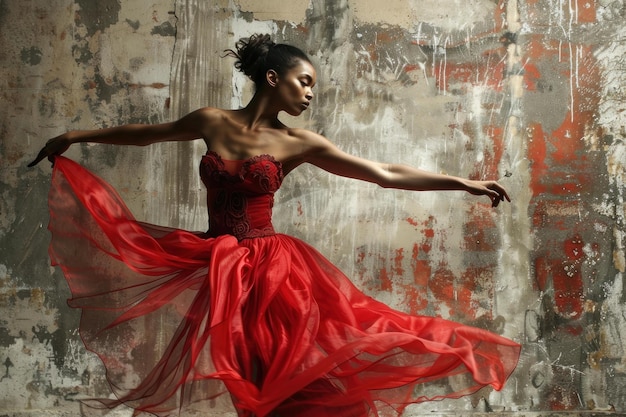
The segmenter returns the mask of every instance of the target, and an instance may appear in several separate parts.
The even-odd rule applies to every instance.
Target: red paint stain
[[[296,31],[297,31],[304,34],[308,34],[310,30],[308,26],[306,25],[301,25],[301,24],[296,27]]]
[[[569,386],[562,386],[558,384],[552,384],[549,391],[546,394],[549,409],[556,411],[577,410],[580,406],[580,399],[578,396],[576,391],[571,389]],[[554,378],[558,381],[561,380],[568,381],[572,376],[565,374],[572,371],[564,370],[560,370],[555,367],[551,368],[555,374]]]
[[[578,235],[574,235],[571,239],[566,240],[563,245],[565,254],[567,258],[573,261],[579,260],[584,257],[583,246],[584,246],[582,238]]]
[[[551,269],[551,265],[546,258],[542,257],[536,260],[534,266],[535,274],[534,272],[536,287],[535,289],[544,292],[547,288],[547,283],[548,285]]]
[[[409,73],[409,72],[421,70],[421,66],[419,65],[412,64],[408,64],[404,66],[403,70],[405,73]]]
[[[533,226],[538,229],[549,229],[562,231],[571,230],[570,220],[573,215],[577,216],[580,206],[578,200],[570,201],[562,199],[560,200],[539,201],[535,204],[535,208],[533,214]]]
[[[373,288],[385,291],[392,291],[396,280],[404,275],[405,271],[403,267],[404,255],[404,248],[394,249],[394,255],[390,257],[366,252],[366,248],[358,248],[356,256],[356,263],[359,267],[358,274],[360,280],[373,283]],[[374,258],[375,271],[371,271],[367,265],[367,261]]]
[[[420,246],[416,243],[415,243],[411,252],[411,270],[413,274],[413,283],[401,286],[405,298],[405,302],[409,309],[409,312],[416,314],[424,310],[428,307],[428,303],[427,290],[432,270],[429,261],[425,259],[419,259],[420,255]]]
[[[531,177],[530,186],[535,196],[543,193],[547,190],[542,180],[546,179],[546,175],[548,171],[547,158],[547,150],[545,134],[541,125],[537,123],[529,125],[528,131],[530,138],[528,145],[528,153],[531,160]]]
[[[385,31],[378,31],[376,34],[376,43],[391,43],[389,42],[400,40],[393,36],[390,32]]]
[[[596,2],[592,0],[576,0],[576,4],[577,20],[578,23],[592,23],[596,21]]]
[[[364,259],[365,261],[366,254],[363,250],[359,248],[358,251],[356,259],[357,259],[357,263],[363,263]]]
[[[467,215],[467,220],[464,225],[464,249],[471,251],[491,252],[495,250],[496,246],[494,241],[494,230],[496,226],[493,215],[493,211],[490,205],[474,204]],[[491,230],[493,233],[489,233]]]
[[[420,222],[413,218],[409,217],[405,219],[410,225],[417,228],[421,226],[421,232],[427,240],[431,240],[435,236],[435,232],[432,226],[434,222],[434,216],[430,216],[426,221]],[[422,242],[420,247],[423,252],[430,252],[432,245],[427,242]]]
[[[403,261],[404,257],[404,248],[400,248],[395,250],[395,255],[393,260],[394,262],[394,267],[393,271],[396,276],[403,276],[404,274],[404,270],[402,266]]]
[[[493,299],[493,291],[494,269],[492,266],[469,266],[456,281],[455,301],[457,314],[466,319],[474,320],[478,319],[478,311],[485,318],[492,316],[489,312],[486,317],[482,310],[478,310],[478,301],[474,300],[480,300],[480,305],[485,309],[489,310],[489,300]]]
[[[499,0],[495,8],[494,13],[494,19],[496,30],[499,32],[505,29],[507,21],[506,20],[506,13],[507,7],[506,9],[507,0]]]
[[[485,152],[485,158],[481,165],[482,167],[482,171],[492,177],[497,171],[505,149],[504,140],[504,135],[505,129],[501,126],[487,126],[485,129],[485,133],[490,137],[492,144],[492,152]]]
[[[407,310],[412,314],[416,314],[426,309],[428,305],[428,301],[425,296],[425,292],[424,288],[415,287],[414,285],[403,285],[401,286],[404,297],[404,303],[408,306]]]
[[[524,66],[523,79],[524,77],[524,84],[526,88],[526,91],[537,91],[537,84],[541,77],[540,73],[538,69],[534,64],[530,63],[526,63]]]
[[[390,276],[386,268],[383,267],[379,272],[380,287],[379,288],[384,291],[391,291],[393,288],[393,281]]]
[[[567,321],[579,319],[583,315],[585,294],[582,265],[585,259],[583,239],[577,234],[571,235],[572,224],[579,224],[578,214],[580,202],[577,196],[592,190],[596,185],[595,172],[589,157],[589,150],[584,140],[587,130],[594,125],[594,111],[597,107],[601,80],[590,46],[547,40],[538,35],[529,42],[528,55],[535,60],[551,64],[554,72],[560,73],[569,79],[569,95],[566,99],[567,109],[559,126],[550,133],[537,124],[530,124],[528,149],[531,162],[531,187],[536,200],[532,215],[533,225],[538,231],[538,241],[543,243],[537,249],[538,255],[534,263],[536,282],[539,291],[552,291],[554,299],[554,313]],[[563,330],[576,335],[580,332],[579,325],[563,325]],[[541,79],[541,74],[533,74],[537,79]],[[585,20],[590,16],[578,15]]]
[[[503,75],[506,69],[504,60],[499,56],[491,58],[485,58],[479,63],[458,62],[446,61],[445,65],[436,65],[434,69],[434,74],[437,87],[441,90],[450,91],[451,86],[459,87],[463,88],[463,85],[469,86],[486,85],[495,91],[501,91],[503,87]]]
[[[567,113],[561,125],[553,133],[554,140],[551,143],[555,150],[551,153],[551,157],[557,162],[570,162],[573,160],[586,160],[585,155],[580,153],[584,145],[583,138],[585,131],[585,127],[588,123],[593,121],[594,113],[583,111],[577,111],[575,114],[576,116],[572,118],[571,114]]]
[[[454,313],[455,296],[454,285],[455,278],[453,273],[447,266],[446,264],[442,263],[435,270],[433,279],[429,280],[429,289],[439,303],[435,307],[435,311],[441,312],[443,310],[438,306],[445,305],[450,308],[450,313],[453,317]]]
[[[582,275],[578,265],[565,262],[561,264],[561,268],[554,268],[552,280],[553,280],[555,302],[556,312],[563,317],[570,319],[578,319],[582,315],[584,300]]]
[[[418,226],[419,224],[416,220],[410,217],[409,216],[406,220],[410,225],[414,226]]]
[[[579,235],[575,235],[562,242],[561,249],[546,254],[535,261],[535,273],[538,290],[543,291],[549,290],[551,282],[554,296],[555,313],[565,319],[574,320],[580,318],[584,311],[584,284],[581,269],[581,265],[585,258],[583,240]],[[548,244],[558,248],[553,241]]]
[[[425,289],[428,285],[432,270],[429,261],[425,260],[419,259],[420,250],[417,244],[414,244],[412,251],[411,264],[414,282],[419,288]]]

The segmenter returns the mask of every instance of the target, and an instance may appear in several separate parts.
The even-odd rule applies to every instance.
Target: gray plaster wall
[[[332,176],[312,167],[302,167],[290,174],[276,200],[275,227],[310,242],[342,269],[363,291],[403,311],[435,315],[485,328],[519,341],[524,346],[520,365],[503,391],[485,390],[461,400],[422,404],[408,409],[406,415],[511,411],[523,414],[581,412],[626,413],[626,309],[623,278],[625,270],[626,88],[626,3],[622,0],[310,0],[153,1],[131,0],[0,0],[0,415],[66,415],[96,415],[77,401],[80,397],[109,394],[98,359],[84,349],[77,334],[78,312],[66,307],[69,292],[60,271],[49,266],[46,195],[49,186],[50,164],[25,168],[47,139],[70,129],[90,129],[129,123],[157,123],[173,120],[201,106],[240,107],[252,96],[251,86],[222,55],[238,38],[263,31],[306,50],[319,70],[314,106],[300,118],[281,116],[285,123],[321,132],[347,152],[386,162],[403,162],[433,171],[475,178],[496,178],[509,189],[514,201],[493,211],[487,202],[462,193],[408,193]],[[205,195],[196,173],[203,143],[163,143],[140,148],[85,144],[74,146],[66,153],[114,184],[138,219],[154,223],[197,230],[206,230]],[[234,415],[226,403],[196,415]],[[129,416],[129,410],[113,410],[108,416]]]

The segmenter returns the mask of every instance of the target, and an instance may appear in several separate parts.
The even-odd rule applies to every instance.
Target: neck
[[[278,120],[279,109],[272,105],[270,97],[257,91],[246,107],[239,111],[243,117],[243,121],[248,128],[252,129],[262,127],[276,127],[281,124]]]

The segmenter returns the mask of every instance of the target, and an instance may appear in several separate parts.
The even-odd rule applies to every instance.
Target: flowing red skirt
[[[313,248],[295,238],[281,234],[239,241],[230,234],[211,239],[185,230],[161,228],[136,221],[112,186],[65,157],[56,157],[49,198],[52,264],[61,266],[72,293],[69,306],[82,309],[80,333],[86,347],[101,358],[116,400],[99,399],[99,406],[113,407],[123,403],[137,411],[163,416],[175,415],[189,404],[229,394],[240,415],[269,416],[359,417],[378,414],[387,409],[400,413],[409,404],[427,400],[462,397],[488,385],[499,391],[516,365],[521,348],[517,343],[483,330],[432,317],[413,316],[398,312],[360,292],[348,278]]]

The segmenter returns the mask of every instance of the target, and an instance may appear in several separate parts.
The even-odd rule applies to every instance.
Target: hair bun
[[[235,50],[229,49],[225,51],[227,56],[236,58],[235,67],[251,79],[257,87],[263,86],[265,82],[267,71],[274,70],[281,75],[287,70],[295,66],[301,61],[310,62],[306,54],[298,48],[287,44],[277,44],[273,42],[269,34],[256,34],[246,38],[241,38],[235,45]]]
[[[260,68],[264,66],[264,61],[272,47],[276,45],[271,39],[270,34],[256,34],[246,38],[242,38],[235,44],[236,50],[227,50],[227,55],[237,59],[235,67],[249,77],[254,80]]]

